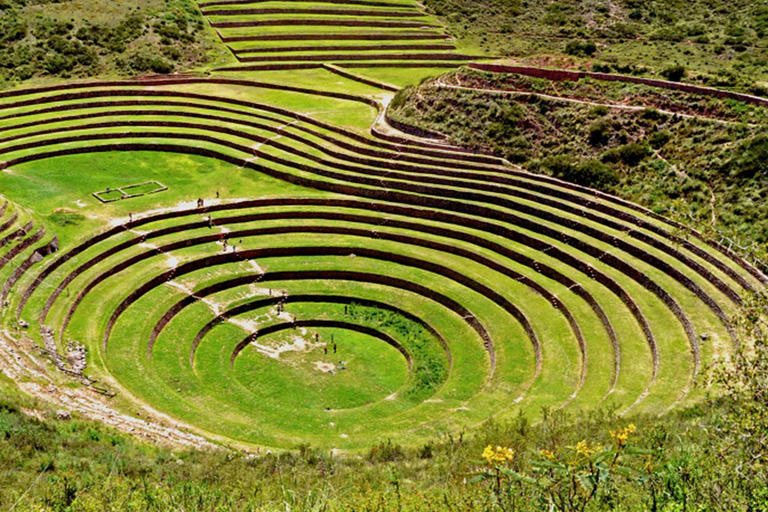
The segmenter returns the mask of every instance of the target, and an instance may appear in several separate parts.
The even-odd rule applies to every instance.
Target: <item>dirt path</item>
[[[632,111],[644,111],[649,107],[608,103],[602,103],[561,96],[557,96],[531,92],[527,91],[522,91],[502,89],[478,88],[449,84],[439,81],[433,83],[433,87],[487,93],[492,94],[518,96],[535,96],[555,101],[621,110]],[[655,109],[659,112],[671,116],[676,116],[688,119],[697,119],[724,124],[735,125],[743,123],[704,116],[680,113],[661,109]]]

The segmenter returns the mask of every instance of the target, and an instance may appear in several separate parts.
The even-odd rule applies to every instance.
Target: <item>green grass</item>
[[[680,321],[660,298],[668,294],[693,326],[695,336],[710,334],[700,351],[702,366],[731,352],[726,327],[692,290],[698,289],[730,315],[737,309],[707,277],[709,272],[731,288],[741,289],[736,278],[668,238],[669,224],[585,190],[568,191],[559,184],[505,165],[465,161],[461,155],[382,142],[368,133],[378,113],[367,101],[389,99],[389,93],[321,69],[213,75],[256,82],[233,84],[207,82],[151,86],[163,95],[144,94],[141,84],[111,88],[72,88],[90,96],[75,99],[67,91],[37,92],[5,100],[0,116],[5,161],[33,155],[42,150],[81,149],[112,143],[166,143],[214,151],[236,162],[154,151],[87,153],[14,165],[0,174],[0,189],[9,200],[32,209],[27,218],[50,227],[60,239],[60,251],[19,278],[2,321],[18,334],[13,317],[25,291],[34,288],[20,314],[34,326],[50,304],[44,322],[53,328],[62,347],[74,340],[88,346],[88,373],[118,393],[112,404],[129,412],[145,404],[218,441],[243,446],[288,449],[300,443],[361,453],[383,438],[412,445],[475,428],[490,418],[504,422],[519,415],[538,422],[549,408],[586,412],[600,406],[656,415],[701,398],[701,392],[689,392],[695,381],[692,348]],[[231,364],[236,345],[255,331],[283,322],[273,304],[235,315],[192,341],[219,314],[269,296],[272,291],[289,296],[286,312],[302,320],[346,321],[392,338],[413,358],[410,370],[403,355],[379,338],[345,328],[316,328],[323,340],[334,339],[341,349],[337,356],[323,353],[323,345],[312,346],[313,328],[282,331],[245,347]],[[116,234],[89,247],[40,282],[40,272],[95,233],[171,209],[190,210],[178,218],[158,219]],[[94,191],[157,180],[169,190],[101,205],[92,195]],[[654,337],[660,357],[656,374],[646,335],[619,293],[593,279],[592,267],[632,297]],[[440,70],[354,69],[357,74],[396,84],[413,83]],[[131,302],[117,317],[113,313],[131,294],[158,275],[207,257],[211,263],[198,270],[173,274]],[[148,348],[154,326],[181,300],[214,285],[227,286],[179,310]],[[384,306],[362,306],[347,314],[342,304],[330,300],[290,301],[303,295],[339,295],[348,304],[376,300]],[[194,211],[198,197],[208,206],[258,199],[276,200],[275,204],[243,206],[221,211]],[[605,256],[614,255],[652,281],[645,287]],[[254,250],[253,261],[226,260],[222,237],[241,254]],[[295,342],[298,335],[309,346],[271,357],[264,352]],[[725,262],[728,271],[754,285],[758,282],[732,261]],[[593,88],[594,98],[625,101],[616,91]],[[754,114],[729,106],[718,114],[739,120]],[[348,367],[333,374],[317,371],[318,360]],[[723,262],[726,257],[693,238],[690,243]],[[75,272],[79,273],[54,300],[54,288]],[[114,267],[122,269],[92,288],[91,283]],[[323,90],[356,96],[348,99],[313,94]],[[615,336],[615,344],[597,314],[604,314]],[[41,342],[35,327],[23,334],[32,342]],[[305,91],[282,91],[268,86],[284,84]],[[66,136],[108,137],[60,142]],[[658,98],[676,108],[683,98]],[[682,273],[681,283],[658,263]],[[557,253],[576,258],[574,266],[560,260]],[[534,339],[540,345],[541,367],[537,367]],[[21,262],[35,250],[32,246],[17,256]],[[640,252],[634,255],[618,246],[619,241]],[[23,105],[29,99],[48,100],[42,105]],[[351,271],[367,276],[358,282],[349,278]],[[53,117],[46,107],[67,108]],[[703,269],[681,262],[683,254]],[[102,346],[112,316],[117,320]],[[0,275],[10,277],[16,262]],[[493,359],[483,343],[493,344]]]
[[[427,0],[428,16],[412,1],[413,17],[353,16],[357,20],[419,21],[439,26],[423,30],[298,25],[221,29],[223,36],[317,34],[318,40],[232,42],[232,49],[308,46],[307,51],[263,53],[289,63],[302,56],[331,55],[326,46],[399,45],[455,44],[454,50],[430,50],[437,58],[428,68],[348,67],[355,75],[398,86],[421,84],[398,95],[324,69],[216,72],[237,63],[190,2],[148,3],[136,11],[129,2],[35,3],[21,8],[14,1],[9,20],[30,19],[30,30],[73,14],[73,33],[85,22],[110,29],[132,13],[162,17],[167,25],[153,24],[118,58],[104,52],[109,67],[69,73],[84,78],[136,73],[140,54],[171,60],[169,47],[182,48],[177,67],[202,71],[196,81],[172,85],[136,83],[24,93],[0,99],[0,162],[38,156],[41,151],[104,149],[110,143],[141,145],[145,150],[96,152],[32,160],[0,170],[0,194],[9,204],[0,222],[19,216],[0,238],[32,222],[32,230],[0,247],[0,288],[9,293],[0,314],[0,508],[75,510],[423,510],[491,510],[507,499],[513,509],[551,508],[544,491],[521,479],[507,496],[474,481],[482,447],[504,445],[517,452],[508,467],[528,476],[543,447],[562,455],[582,440],[610,444],[609,431],[634,421],[640,428],[638,478],[611,477],[610,491],[599,491],[593,508],[678,510],[699,502],[731,509],[757,509],[759,500],[725,462],[756,446],[743,425],[763,425],[752,408],[747,422],[731,398],[718,404],[708,369],[715,361],[735,358],[727,320],[743,326],[742,311],[728,292],[765,288],[760,279],[704,240],[629,203],[551,177],[602,187],[663,214],[707,216],[711,191],[719,202],[718,221],[750,240],[762,240],[763,109],[737,103],[588,80],[561,83],[453,69],[438,60],[443,53],[508,54],[535,64],[588,66],[611,71],[656,74],[677,61],[689,69],[688,79],[760,91],[739,72],[758,69],[763,50],[759,8],[738,3],[706,14],[703,5],[597,3],[589,8],[572,2],[467,4],[464,0]],[[39,351],[41,322],[53,329],[60,351],[73,341],[87,346],[87,375],[115,394],[103,407],[143,419],[148,408],[234,452],[200,453],[145,446],[104,426],[82,421],[81,400],[41,404],[20,390],[50,399],[53,387],[39,374],[22,377],[18,387],[8,376],[31,356],[60,388],[92,396],[79,382],[55,370]],[[407,123],[447,134],[447,142],[507,157],[510,163],[378,138],[370,128],[391,99],[390,116]],[[246,8],[304,8],[399,11],[405,8],[265,1],[242,6],[206,7],[206,11]],[[210,15],[210,21],[352,19],[344,15]],[[192,25],[194,49],[155,40],[170,36],[181,13]],[[650,108],[637,111],[566,103],[544,95]],[[571,41],[596,41],[595,56],[562,55]],[[511,95],[441,89],[439,83],[520,91]],[[216,153],[221,159],[156,150],[153,143]],[[336,41],[322,37],[384,34],[403,39]],[[92,193],[119,199],[118,187],[144,194],[103,204]],[[454,35],[450,40],[411,41],[412,33]],[[679,41],[660,40],[665,24],[686,35]],[[25,36],[0,50],[0,58],[32,41]],[[57,408],[73,409],[73,421],[53,420]],[[417,49],[353,53],[387,53],[393,62]],[[59,250],[40,259],[39,251],[56,237]],[[35,70],[28,84],[58,83]],[[700,121],[662,114],[662,109],[708,118]],[[633,163],[631,149],[654,147]],[[26,241],[44,227],[47,234],[31,245]],[[691,344],[699,344],[699,375]],[[614,32],[637,29],[635,40]],[[656,345],[655,362],[643,321]],[[21,68],[5,65],[13,81]],[[268,333],[297,319],[299,326]],[[47,52],[52,38],[36,38]],[[243,80],[238,85],[205,78]],[[22,357],[5,353],[11,343]]]
[[[85,220],[76,226],[58,230],[61,236],[78,237],[92,229],[104,228],[112,218],[124,218],[131,213],[171,206],[180,203],[193,203],[198,197],[215,198],[217,190],[221,198],[241,198],[240,190],[250,190],[264,196],[280,193],[285,187],[284,183],[223,163],[201,157],[158,153],[135,153],[123,152],[100,156],[96,161],[89,154],[45,160],[26,165],[22,168],[0,174],[0,185],[6,197],[22,204],[36,204],[37,211],[44,216],[51,216],[57,209],[67,208],[85,216]],[[169,188],[165,192],[104,204],[92,197],[91,192],[104,189],[117,183],[126,183],[159,180]],[[182,172],[168,172],[175,168]],[[199,186],[205,182],[205,189]]]
[[[599,370],[601,367],[604,370],[609,369],[609,365],[602,365],[599,363],[599,353],[605,353],[604,348],[598,351],[594,350],[590,352],[592,358],[591,360],[595,370],[588,373],[589,377],[594,380],[588,381],[594,383],[582,390],[583,396],[585,396],[584,401],[588,403],[600,398],[604,394],[606,390],[605,385],[606,377],[607,377],[604,373],[602,378]],[[547,356],[548,352],[545,352],[545,357],[553,357],[556,359],[562,360],[564,354],[557,352]],[[602,389],[603,390],[596,393],[593,391],[588,391],[592,385],[597,384],[596,390]],[[673,391],[670,398],[674,400],[677,396],[677,392]],[[663,376],[667,373],[662,368],[662,379],[660,382],[665,382]],[[184,336],[179,336],[176,338],[185,338],[189,339],[191,337],[189,334]],[[636,291],[632,294],[636,296],[642,295],[642,292]],[[628,379],[632,379],[632,373],[625,374]],[[625,369],[629,364],[624,364]],[[629,403],[628,403],[623,404],[628,407]],[[570,386],[574,385],[572,381]],[[194,284],[193,280],[190,284]],[[153,301],[153,305],[157,303]],[[164,373],[171,373],[169,372],[161,372]],[[186,351],[181,351],[184,353]],[[597,357],[598,359],[594,359]],[[674,386],[672,389],[674,390]],[[640,390],[635,392],[639,392]]]

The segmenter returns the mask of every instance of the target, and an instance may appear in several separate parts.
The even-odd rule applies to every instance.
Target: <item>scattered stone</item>
[[[87,350],[84,344],[74,342],[70,342],[67,347],[67,359],[71,367],[71,371],[81,375],[87,366],[86,358]]]
[[[21,328],[26,329],[29,327],[29,323],[22,319],[19,319],[18,323]]]
[[[703,333],[700,335],[700,339],[703,341],[705,341],[709,339],[710,338],[710,334],[708,333]]]
[[[40,332],[44,344],[45,350],[52,359],[56,367],[60,370],[64,370],[66,369],[63,361],[59,353],[55,340],[53,329],[49,326],[43,325]]]
[[[61,409],[60,409],[56,411],[56,415],[59,420],[69,420],[71,419],[71,415],[68,411]]]
[[[23,408],[23,406],[20,410],[26,415],[31,418],[33,418],[41,422],[45,420],[39,410],[33,409]]]

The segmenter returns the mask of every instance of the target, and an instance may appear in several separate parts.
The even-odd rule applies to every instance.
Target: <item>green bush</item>
[[[157,56],[144,53],[135,53],[129,60],[129,64],[132,69],[138,72],[144,72],[151,71],[155,73],[167,74],[173,71],[174,67],[171,63]]]
[[[634,142],[605,151],[602,156],[602,161],[612,163],[622,163],[632,167],[636,166],[645,158],[651,154],[650,148],[647,144],[639,142]]]
[[[654,121],[658,121],[666,118],[667,115],[654,108],[647,108],[642,111],[641,115],[642,119]]]
[[[671,139],[671,133],[667,131],[660,131],[654,133],[649,139],[649,143],[651,147],[655,149],[659,149],[668,143]]]
[[[664,69],[661,73],[662,76],[668,80],[673,81],[680,81],[686,76],[687,72],[685,67],[681,65],[674,65]]]
[[[565,53],[569,55],[580,56],[592,56],[597,52],[597,47],[593,41],[587,41],[583,42],[578,40],[573,40],[568,42],[565,49]]]
[[[559,177],[565,176],[571,173],[575,165],[575,159],[569,155],[563,154],[551,156],[542,160],[542,166],[546,169],[553,175]]]
[[[602,118],[591,123],[588,129],[589,135],[589,141],[592,146],[597,146],[606,144],[610,139],[613,129],[609,120]]]
[[[554,176],[563,180],[583,186],[603,190],[609,190],[620,182],[620,178],[617,172],[607,165],[596,160],[590,160],[576,164],[572,158],[566,155],[559,155],[543,159],[542,165]]]
[[[94,22],[87,20],[61,20],[47,15],[45,10],[27,9],[26,6],[60,2],[57,0],[0,0],[0,83],[9,83],[14,80],[26,80],[42,74],[64,77],[84,77],[113,72],[132,74],[150,71],[154,73],[167,73],[174,70],[178,61],[179,68],[204,58],[202,41],[198,41],[198,34],[203,28],[200,13],[190,0],[173,0],[165,3],[165,7],[137,4],[128,14],[114,20]],[[174,45],[166,45],[162,52],[165,58],[154,53],[161,38]],[[143,55],[137,57],[121,55],[129,48],[135,48],[134,53],[153,54],[154,59]],[[157,32],[150,31],[150,26],[157,26]]]
[[[768,178],[768,136],[764,135],[759,135],[752,140],[744,143],[733,151],[734,157],[727,161],[723,167],[723,171],[740,180],[747,180],[764,179]]]
[[[388,462],[393,462],[403,460],[405,457],[405,451],[402,446],[393,443],[391,439],[387,439],[387,440],[371,448],[368,456],[368,460],[375,463]]]

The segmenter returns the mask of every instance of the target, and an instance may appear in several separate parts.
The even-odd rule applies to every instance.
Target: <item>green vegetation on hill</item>
[[[452,143],[500,155],[533,171],[543,172],[578,184],[612,192],[671,217],[685,216],[682,220],[703,229],[718,229],[744,242],[768,242],[768,186],[765,153],[768,146],[764,133],[768,122],[767,109],[738,102],[638,85],[583,79],[576,82],[556,82],[517,75],[497,75],[462,68],[400,92],[389,112],[394,119],[447,135]]]
[[[768,5],[761,1],[660,0],[651,2],[638,0],[596,0],[592,1],[570,0],[425,0],[426,7],[447,23],[453,35],[495,55],[503,55],[530,62],[560,67],[570,60],[570,65],[591,65],[594,70],[641,74],[650,73],[678,80],[687,69],[688,79],[718,86],[736,87],[762,95],[766,90],[764,83],[768,76]]]
[[[123,76],[152,73],[166,73],[198,66],[206,61],[210,46],[201,15],[192,0],[153,0],[148,2],[102,1],[82,5],[72,1],[34,0],[1,0],[0,5],[0,86],[5,86],[35,77],[79,78],[97,76]]]

